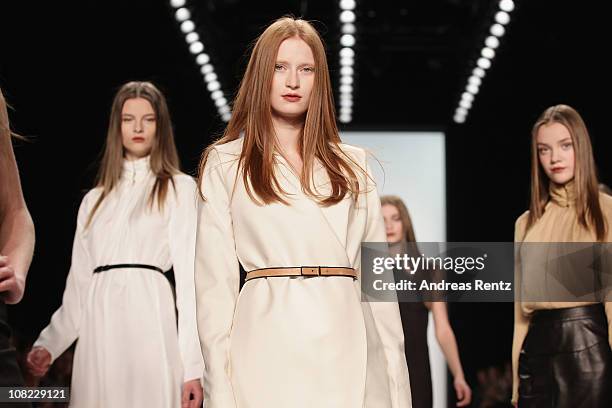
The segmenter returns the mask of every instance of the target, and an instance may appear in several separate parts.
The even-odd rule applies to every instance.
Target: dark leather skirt
[[[612,353],[608,340],[608,324],[602,303],[589,306],[537,311],[532,316],[528,332],[519,357],[519,408],[612,408]]]

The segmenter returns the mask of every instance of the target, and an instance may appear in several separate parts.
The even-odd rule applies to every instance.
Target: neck
[[[277,143],[282,151],[290,154],[293,153],[299,153],[299,138],[304,125],[304,117],[299,117],[293,118],[281,117],[273,115],[272,117],[272,121]]]
[[[138,156],[126,151],[124,155],[124,159],[127,161],[135,161],[146,157],[149,155]]]

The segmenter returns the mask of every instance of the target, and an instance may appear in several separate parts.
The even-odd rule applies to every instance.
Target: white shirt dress
[[[78,339],[73,362],[70,406],[80,408],[136,408],[169,408],[180,407],[181,388],[184,381],[202,378],[203,366],[196,326],[193,270],[194,266],[195,224],[197,204],[196,185],[191,177],[181,174],[173,177],[175,190],[169,182],[164,210],[159,212],[156,201],[151,210],[148,199],[155,180],[147,157],[132,162],[124,161],[121,181],[104,200],[96,212],[90,225],[85,227],[90,212],[101,192],[100,188],[92,189],[83,199],[79,211],[71,264],[61,307],[56,311],[34,345],[46,347],[54,360]],[[176,304],[169,280],[159,271],[139,268],[122,268],[93,273],[96,267],[118,264],[146,264],[168,271],[173,266],[176,283]]]

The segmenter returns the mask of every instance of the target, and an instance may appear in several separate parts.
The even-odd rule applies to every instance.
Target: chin
[[[567,183],[573,179],[573,177],[572,176],[551,174],[553,175],[549,176],[550,180],[559,185],[563,185]]]

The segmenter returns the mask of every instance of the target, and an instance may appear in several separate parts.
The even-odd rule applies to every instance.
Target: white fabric
[[[196,254],[195,275],[198,328],[205,363],[204,390],[206,408],[403,408],[411,406],[410,388],[403,343],[403,333],[397,303],[361,303],[359,281],[344,277],[285,277],[261,278],[248,281],[239,293],[239,261],[246,271],[267,267],[336,266],[360,268],[360,245],[362,241],[386,242],[386,235],[375,186],[360,177],[362,191],[357,204],[349,197],[330,207],[321,207],[301,191],[299,180],[282,156],[276,155],[276,169],[281,187],[291,194],[290,205],[280,204],[258,205],[248,197],[240,172],[237,178],[237,161],[242,148],[242,139],[215,147],[210,153],[202,179],[202,186],[206,201],[200,201]],[[317,161],[312,179],[321,194],[329,193],[329,179],[323,166]],[[343,145],[342,149],[363,168],[367,167],[366,153],[361,149]]]
[[[78,338],[73,365],[70,406],[91,408],[180,407],[181,388],[184,381],[202,377],[203,365],[196,329],[193,271],[195,239],[196,199],[196,185],[192,178],[183,174],[173,176],[176,192],[170,183],[163,212],[158,211],[156,201],[151,209],[148,201],[155,178],[149,167],[149,157],[130,162],[125,161],[121,181],[104,200],[96,212],[90,226],[85,227],[90,212],[101,192],[100,188],[92,189],[83,199],[79,211],[71,264],[61,307],[53,315],[50,323],[41,333],[34,346],[45,346],[55,360]],[[178,335],[174,300],[170,284],[160,272],[144,269],[116,269],[94,274],[93,269],[101,265],[126,264],[151,264],[165,271],[174,268],[177,289]]]

